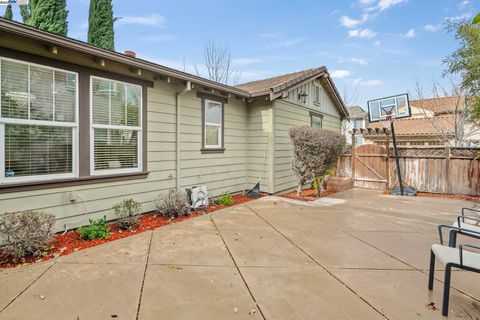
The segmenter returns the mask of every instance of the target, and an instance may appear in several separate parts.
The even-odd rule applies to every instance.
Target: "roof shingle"
[[[442,115],[429,118],[409,118],[399,119],[394,121],[396,135],[437,135],[444,134],[453,135],[455,131],[454,130],[454,123],[455,119],[454,115]],[[381,122],[369,123],[369,128],[375,129],[376,128],[383,128],[383,124]]]

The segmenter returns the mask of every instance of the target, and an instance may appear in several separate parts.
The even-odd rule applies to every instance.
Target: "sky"
[[[231,52],[232,64],[240,74],[240,83],[320,66],[326,66],[340,92],[348,97],[346,102],[351,105],[359,105],[365,109],[368,100],[409,92],[411,99],[419,97],[416,82],[421,84],[423,97],[430,97],[433,93],[433,83],[438,82],[448,89],[451,81],[442,76],[445,67],[441,62],[458,47],[455,37],[444,28],[444,20],[449,19],[456,21],[472,18],[480,9],[480,0],[349,0],[345,1],[307,0],[284,1],[276,0],[179,0],[175,1],[155,0],[113,0],[114,16],[120,18],[115,24],[115,49],[120,52],[131,49],[141,58],[195,74],[195,64],[203,77],[205,71],[202,67],[203,51],[208,41],[213,41],[220,46],[228,46]],[[67,0],[69,15],[69,36],[83,41],[87,40],[89,0]],[[20,20],[20,15],[15,7],[13,19]]]

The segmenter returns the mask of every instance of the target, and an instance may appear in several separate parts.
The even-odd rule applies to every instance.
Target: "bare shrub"
[[[159,196],[155,202],[155,207],[160,213],[166,217],[173,219],[183,215],[187,215],[190,210],[188,201],[185,192],[174,189],[169,189],[167,193]]]
[[[21,259],[29,256],[38,257],[48,249],[49,243],[53,240],[55,219],[54,215],[42,212],[29,211],[25,212],[8,213],[3,216],[0,221],[0,240],[2,253],[15,259]]]
[[[345,147],[345,138],[342,134],[327,130],[315,128],[308,126],[300,126],[289,129],[289,133],[293,146],[294,158],[292,164],[292,169],[294,170],[298,183],[297,194],[297,198],[300,198],[302,189],[305,183],[316,181],[317,185],[320,185],[319,177],[323,177],[327,172],[327,170],[331,169],[335,166],[338,156],[341,155]],[[317,196],[320,197],[320,189],[319,187]]]
[[[138,224],[138,216],[141,212],[141,204],[133,199],[125,199],[113,206],[113,210],[118,220],[119,227],[125,230],[135,228]]]

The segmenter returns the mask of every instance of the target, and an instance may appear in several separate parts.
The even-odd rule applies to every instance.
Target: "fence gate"
[[[356,187],[381,190],[387,190],[389,183],[389,163],[387,149],[381,146],[370,144],[366,144],[358,147],[353,150],[351,166],[352,174],[354,185]]]

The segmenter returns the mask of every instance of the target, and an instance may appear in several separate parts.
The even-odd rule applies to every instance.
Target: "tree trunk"
[[[303,188],[303,184],[298,184],[296,198],[299,199],[301,198],[301,193]]]
[[[319,176],[316,176],[317,190],[317,198],[320,198],[321,196],[321,189],[322,189],[320,184],[320,180]]]

